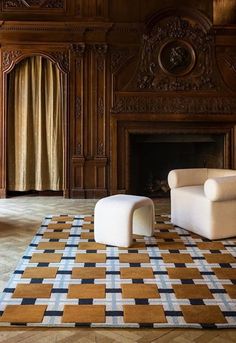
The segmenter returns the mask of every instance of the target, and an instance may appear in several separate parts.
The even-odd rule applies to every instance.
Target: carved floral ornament
[[[16,8],[23,9],[21,8],[30,9],[49,8],[64,8],[64,0],[2,0],[3,2],[3,8],[6,9],[18,9]]]
[[[139,66],[135,76],[126,88],[136,89],[173,91],[180,90],[186,91],[191,90],[209,90],[216,89],[217,83],[214,77],[213,68],[213,38],[211,34],[201,27],[199,23],[194,23],[188,19],[175,16],[166,18],[163,22],[156,23],[149,32],[144,34],[142,38],[141,51],[139,61]]]

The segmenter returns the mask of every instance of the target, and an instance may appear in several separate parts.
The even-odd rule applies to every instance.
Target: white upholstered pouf
[[[149,198],[141,196],[127,195],[113,195],[99,200],[95,206],[94,223],[94,229],[95,241],[99,243],[123,247],[128,247],[133,243],[132,234],[135,234],[147,236],[152,236],[153,232],[154,218],[154,206],[153,201]]]

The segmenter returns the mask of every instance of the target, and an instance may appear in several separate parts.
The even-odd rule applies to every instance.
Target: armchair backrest
[[[236,170],[228,169],[215,169],[211,168],[213,169],[207,169],[207,179],[210,178],[222,177],[227,176],[235,176],[236,174]]]

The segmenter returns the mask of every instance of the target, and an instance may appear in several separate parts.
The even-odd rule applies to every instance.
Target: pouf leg
[[[151,236],[153,235],[154,215],[154,206],[151,204],[152,205],[144,206],[135,210],[133,214],[133,228],[132,230],[134,234],[146,236]]]

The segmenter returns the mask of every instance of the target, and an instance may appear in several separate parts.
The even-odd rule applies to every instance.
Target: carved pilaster
[[[93,47],[93,49],[96,55],[97,61],[97,66],[98,70],[102,72],[104,69],[104,62],[106,54],[108,50],[108,45],[106,44],[94,44]]]
[[[85,49],[85,44],[83,43],[79,43],[75,44],[71,44],[71,50],[75,53],[77,57],[82,57],[84,55]]]
[[[85,44],[83,43],[79,43],[77,44],[73,44],[71,45],[71,49],[75,55],[76,57],[76,65],[79,71],[81,69],[81,65],[82,59],[84,55],[85,51]]]

